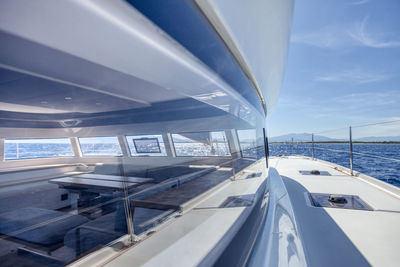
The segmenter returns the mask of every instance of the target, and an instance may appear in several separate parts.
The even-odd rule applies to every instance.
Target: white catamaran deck
[[[400,245],[400,189],[363,175],[356,177],[349,176],[343,167],[322,161],[313,161],[309,158],[299,157],[279,157],[270,159],[270,165],[278,170],[287,188],[302,238],[308,263],[312,266],[398,266],[400,259],[398,249]],[[357,195],[373,209],[373,211],[335,208],[312,207],[308,193],[321,193],[347,195]],[[319,170],[322,175],[302,175],[299,170]],[[330,175],[323,175],[326,170]]]

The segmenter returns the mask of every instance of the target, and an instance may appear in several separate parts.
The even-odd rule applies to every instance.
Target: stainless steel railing
[[[370,126],[386,124],[400,122],[400,120],[391,120],[393,121],[378,122],[374,123],[364,124],[354,126],[350,126],[348,127],[349,135],[348,144],[349,142],[349,149],[348,151],[344,150],[341,150],[326,148],[315,147],[314,135],[317,134],[325,133],[327,132],[340,130],[347,129],[347,127],[338,128],[329,130],[321,131],[316,133],[312,133],[311,135],[311,139],[312,147],[311,145],[312,153],[312,158],[314,161],[315,155],[315,149],[328,150],[328,151],[339,152],[349,153],[350,173],[353,177],[353,155],[355,154],[357,155],[369,157],[381,159],[388,160],[396,162],[400,162],[400,159],[374,155],[365,153],[358,152],[354,152],[353,149],[353,142],[352,129],[355,128]],[[292,139],[292,155],[293,153],[293,137]]]

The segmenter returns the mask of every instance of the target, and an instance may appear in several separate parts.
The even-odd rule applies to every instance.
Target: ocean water
[[[395,186],[400,187],[400,162],[393,161],[379,158],[376,158],[353,154],[353,169],[370,176],[379,179]],[[350,167],[350,163],[349,144],[315,144],[314,156],[319,159],[335,163],[348,168]],[[361,153],[400,160],[400,144],[353,144],[353,151]],[[289,155],[302,155],[312,157],[312,144],[293,144],[293,150],[291,144],[269,144],[270,156]]]
[[[56,157],[64,157],[73,156],[72,148],[70,144],[50,144],[46,143],[38,144],[27,143],[23,144],[18,144],[10,143],[5,145],[5,159],[9,160],[33,158]],[[353,169],[396,186],[400,187],[400,162],[391,161],[389,160],[358,155],[353,154]],[[349,155],[349,144],[315,144],[315,157],[320,159],[338,164],[349,168],[350,164]],[[356,152],[400,160],[400,144],[353,144],[353,151]],[[312,156],[311,144],[294,144],[292,149],[292,144],[269,144],[270,156],[289,155],[297,155]],[[114,144],[102,143],[104,144],[89,145],[88,149],[93,151],[93,155],[115,155],[121,149]],[[257,158],[263,157],[264,152],[263,148],[259,150],[246,150],[245,156]]]

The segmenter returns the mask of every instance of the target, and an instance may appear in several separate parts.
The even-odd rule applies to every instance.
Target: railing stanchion
[[[266,130],[267,129],[263,128],[264,144],[265,153],[266,161],[266,166],[268,169],[269,165],[269,161],[268,163],[269,155],[269,148],[268,139],[267,135]]]
[[[314,160],[314,135],[312,132],[312,160]]]
[[[293,138],[291,138],[291,143],[292,147],[291,145],[292,151],[292,153],[291,153],[293,157],[294,153],[294,147]]]
[[[349,130],[349,142],[350,158],[350,171],[352,177],[353,175],[353,150],[352,133],[352,128],[350,125]]]

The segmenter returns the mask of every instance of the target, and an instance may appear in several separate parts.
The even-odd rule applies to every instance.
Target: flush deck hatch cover
[[[309,197],[312,205],[316,207],[337,208],[347,209],[364,210],[373,211],[373,209],[365,202],[358,196],[354,195],[340,195],[336,194],[316,193],[309,193]]]
[[[299,173],[303,175],[316,175],[327,176],[331,176],[331,174],[327,171],[311,170],[299,170]]]
[[[255,194],[246,194],[248,195],[230,196],[220,205],[220,208],[242,207],[250,206],[253,204],[254,200]]]

